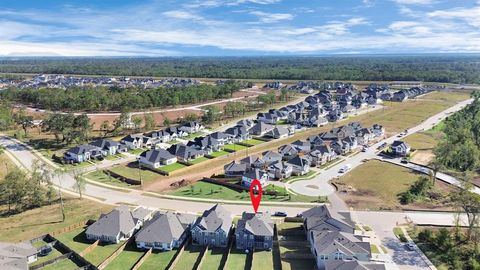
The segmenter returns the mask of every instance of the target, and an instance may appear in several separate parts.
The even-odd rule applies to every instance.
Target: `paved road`
[[[400,166],[405,167],[418,172],[429,175],[431,171],[431,169],[427,168],[427,167],[411,163],[401,163],[401,159],[399,158],[391,158],[383,156],[378,156],[376,159],[391,163]],[[435,175],[437,179],[452,185],[462,188],[463,186],[463,182],[454,177],[444,173],[439,172]],[[474,192],[475,193],[480,194],[480,188],[476,186],[474,186],[470,191]]]
[[[307,180],[297,181],[286,186],[291,190],[297,193],[313,196],[327,196],[334,193],[334,188],[329,183],[329,181],[342,175],[337,172],[348,163],[352,169],[362,164],[364,160],[369,160],[375,158],[378,153],[377,148],[383,143],[391,144],[395,140],[399,139],[396,135],[385,139],[373,145],[365,152],[361,152],[357,154],[346,157],[343,161],[328,169],[322,170],[320,174],[311,180]],[[408,129],[408,134],[410,134],[429,129],[452,113],[460,110],[473,101],[472,98],[459,103],[429,118],[422,123],[412,128]]]

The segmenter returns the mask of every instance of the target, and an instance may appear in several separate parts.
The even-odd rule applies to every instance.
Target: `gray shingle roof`
[[[373,263],[356,261],[348,260],[350,261],[338,260],[327,260],[329,261],[325,261],[325,270],[385,270],[386,268],[384,264]]]
[[[132,214],[127,206],[120,206],[107,214],[102,216],[94,223],[87,228],[86,234],[97,235],[103,235],[107,236],[116,237],[119,233],[126,234],[133,230],[135,226],[134,218],[133,218]]]
[[[192,215],[186,214],[180,214],[168,212],[164,214],[157,213],[149,222],[147,222],[144,226],[137,234],[135,238],[136,242],[150,242],[169,243],[180,238],[184,232],[195,219],[196,217]]]
[[[272,220],[269,215],[262,213],[256,213],[258,214],[244,212],[241,219],[237,222],[237,231],[242,231],[246,233],[252,234],[256,236],[268,236],[273,237],[274,228],[274,224]]]
[[[175,156],[163,149],[154,149],[156,150],[151,150],[143,152],[140,156],[145,158],[149,161],[153,163],[160,162],[160,160],[165,160],[175,158]]]
[[[219,229],[221,229],[227,233],[228,233],[232,224],[233,219],[231,213],[226,210],[222,205],[217,204],[210,209],[205,211],[204,211],[203,215],[196,221],[194,226],[202,229],[202,231],[211,232],[215,232]]]
[[[334,253],[338,251],[348,256],[352,256],[356,254],[371,254],[370,248],[370,244],[366,242],[362,242],[359,238],[350,233],[346,233],[338,231],[332,231],[324,230],[322,231],[315,231],[313,236],[314,240],[315,246],[316,251],[321,254],[330,254]]]

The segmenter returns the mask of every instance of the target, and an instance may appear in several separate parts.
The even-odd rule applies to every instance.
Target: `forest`
[[[272,57],[183,57],[149,58],[0,58],[0,72],[9,73],[41,73],[64,74],[138,76],[209,78],[299,80],[348,80],[373,81],[416,80],[433,82],[456,83],[480,83],[480,56],[464,54],[454,55],[433,55],[389,56],[373,55],[351,56],[336,56]]]
[[[48,88],[34,89],[23,89],[9,88],[4,91],[0,92],[0,97],[8,100],[33,104],[42,108],[51,110],[86,111],[120,111],[151,108],[158,108],[183,104],[193,104],[221,98],[229,97],[235,92],[244,87],[244,84],[236,81],[228,81],[224,84],[219,86],[204,84],[194,86],[169,88],[161,87],[152,89],[148,89],[104,87],[91,87],[73,88],[65,90]]]
[[[460,111],[448,117],[445,121],[445,125],[443,129],[445,136],[441,143],[435,149],[436,158],[441,165],[447,168],[462,172],[471,171],[477,171],[480,167],[480,92],[475,92],[471,94],[474,99],[473,103],[469,105]]]

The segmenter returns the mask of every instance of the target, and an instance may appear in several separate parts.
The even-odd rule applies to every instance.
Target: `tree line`
[[[480,55],[441,55],[422,56],[346,56],[274,57],[214,57],[152,58],[96,59],[92,58],[72,59],[47,59],[43,58],[14,60],[6,59],[0,60],[0,72],[27,73],[76,74],[83,75],[138,76],[182,77],[203,78],[260,79],[305,80],[354,80],[377,81],[406,80],[417,80],[448,83],[480,83]]]
[[[235,92],[243,88],[246,84],[235,81],[228,81],[227,83],[218,86],[205,84],[185,87],[178,87],[168,88],[162,87],[151,89],[104,87],[81,87],[71,88],[66,90],[53,88],[31,89],[25,89],[9,88],[1,92],[0,97],[9,100],[36,105],[49,110],[90,111],[118,111],[130,109],[136,109],[159,108],[170,106],[176,106],[182,104],[191,104],[229,97]]]
[[[444,137],[435,150],[436,159],[438,163],[447,168],[462,172],[471,171],[476,171],[480,169],[480,92],[475,92],[471,94],[474,99],[473,103],[467,106],[460,111],[450,116],[445,120],[445,124],[443,129]]]

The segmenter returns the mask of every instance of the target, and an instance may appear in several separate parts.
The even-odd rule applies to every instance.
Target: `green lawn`
[[[299,176],[292,176],[288,178],[282,179],[279,181],[284,182],[294,182],[296,181],[310,179],[316,176],[319,172],[311,170],[307,174]]]
[[[162,269],[165,269],[177,251],[178,250],[174,250],[172,251],[168,251],[164,252],[154,251],[150,255],[143,263],[139,269],[140,270]]]
[[[120,159],[120,157],[115,155],[109,155],[105,157],[105,161],[106,160],[112,161]]]
[[[316,269],[316,265],[314,260],[312,259],[282,259],[282,270],[307,270]]]
[[[187,166],[177,162],[172,164],[163,166],[158,169],[167,172],[171,172],[187,167]]]
[[[242,145],[236,144],[228,144],[224,146],[224,150],[225,149],[233,151],[237,151],[242,150],[247,148],[247,147]]]
[[[227,262],[225,266],[225,269],[234,270],[244,270],[247,263],[247,255],[241,251],[237,250],[233,245],[228,256]]]
[[[216,157],[214,158],[224,156],[229,154],[230,153],[222,150],[214,152],[213,152],[209,155],[214,157]]]
[[[132,149],[128,150],[128,153],[135,155],[139,155],[145,151],[146,151],[146,149],[140,148],[136,149]]]
[[[135,242],[131,242],[119,255],[104,268],[106,270],[110,270],[123,269],[127,270],[131,269],[144,253],[144,251],[138,250],[135,245]]]
[[[118,165],[120,166],[111,167],[110,170],[118,174],[131,179],[139,180],[140,178],[140,173],[141,171],[141,176],[143,181],[148,182],[153,180],[159,177],[160,175],[147,169],[141,170],[135,167],[130,167],[126,165]]]
[[[124,243],[122,242],[121,242],[117,244],[104,244],[100,243],[96,248],[84,256],[86,260],[97,266],[101,263],[112,254],[117,249]]]
[[[429,130],[412,134],[404,138],[403,141],[407,142],[412,148],[419,150],[430,150],[436,147],[438,143],[442,138],[443,135],[442,130],[445,122],[441,122],[433,128]]]
[[[33,265],[37,265],[46,261],[53,259],[62,255],[63,255],[60,251],[53,247],[52,250],[52,252],[46,256],[38,256],[38,257],[37,261],[31,264],[33,267]],[[46,244],[46,243],[42,241],[37,241],[34,246],[38,248],[41,246],[47,245]],[[41,243],[42,242],[44,243]]]
[[[200,157],[198,158],[197,158],[193,160],[190,161],[191,164],[196,164],[209,160],[208,158],[204,157]]]
[[[215,270],[220,269],[221,260],[225,254],[225,249],[218,248],[214,248],[209,250],[208,250],[205,258],[202,264],[202,265],[201,269],[206,270]]]
[[[78,228],[80,229],[73,230],[69,232],[63,233],[59,235],[54,236],[55,238],[76,252],[79,253],[86,249],[87,247],[91,245],[91,242],[87,240],[85,234],[85,230],[82,228]]]
[[[124,182],[123,182],[117,179],[112,176],[107,175],[104,171],[100,170],[102,171],[94,171],[89,173],[84,176],[89,179],[97,182],[114,186],[123,187],[130,187],[134,186]]]
[[[43,268],[40,269],[45,270],[75,270],[79,268],[80,266],[78,265],[73,261],[69,259],[65,259],[53,264],[49,265]]]
[[[252,268],[253,269],[274,269],[273,264],[273,260],[272,251],[255,251],[253,255]]]
[[[200,252],[203,247],[199,246],[188,245],[180,257],[177,263],[173,269],[182,270],[192,269],[198,258],[199,258]]]
[[[250,201],[250,194],[246,191],[242,192],[226,187],[215,184],[202,181],[198,181],[192,185],[183,187],[173,191],[169,193],[172,195],[190,197],[216,199],[235,200]],[[315,197],[294,194],[290,194],[289,198],[287,193],[287,196],[281,195],[277,196],[269,195],[263,195],[261,200],[268,201],[300,202],[318,202],[319,198]],[[279,191],[284,192],[281,188],[276,186],[271,185],[265,188]],[[193,192],[191,191],[193,186]],[[325,198],[320,198],[323,200]]]
[[[203,132],[199,131],[200,132],[195,132],[183,138],[183,139],[187,140],[191,140],[198,137],[204,136],[207,133]]]
[[[374,253],[380,253],[379,249],[378,249],[377,245],[370,244],[372,245],[370,245],[371,249],[371,252]]]
[[[265,143],[265,141],[254,139],[248,139],[250,140],[246,140],[242,142],[248,144],[252,145],[256,145],[260,144]]]

